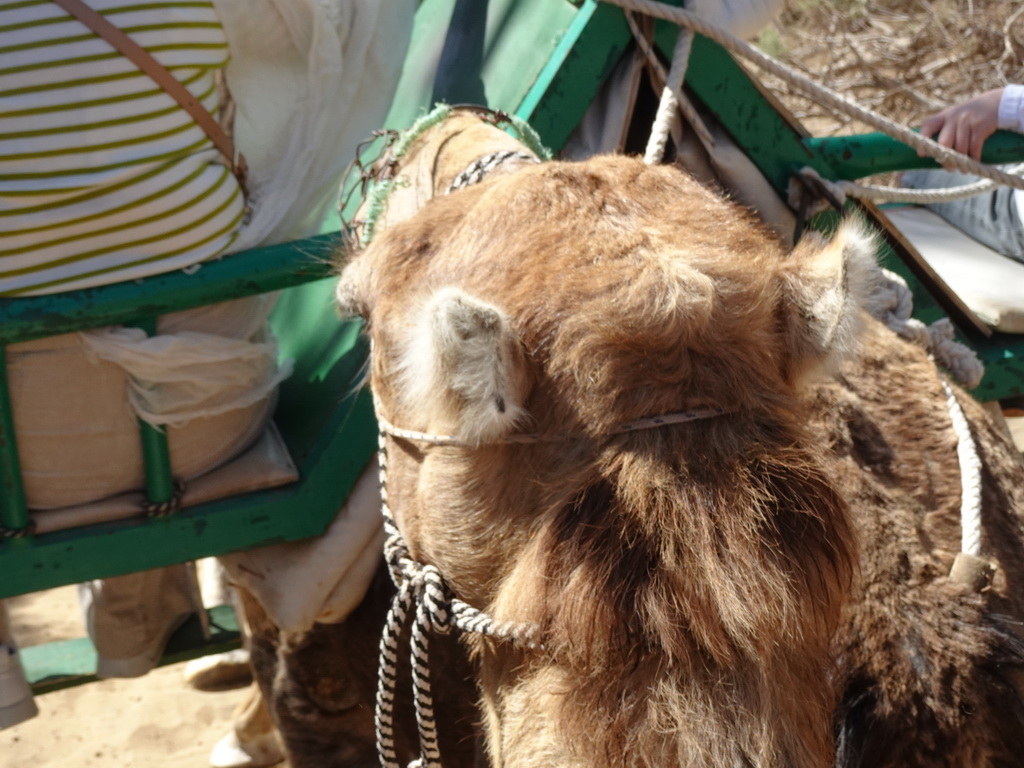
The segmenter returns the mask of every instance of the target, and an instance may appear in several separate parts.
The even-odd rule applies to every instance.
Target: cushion
[[[928,209],[914,206],[886,208],[883,213],[920,254],[931,267],[981,321],[999,331],[1007,333],[1024,333],[1024,265],[985,246],[965,234]]]

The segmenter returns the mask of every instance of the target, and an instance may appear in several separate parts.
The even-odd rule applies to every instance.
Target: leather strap
[[[81,0],[52,0],[109,43],[118,51],[131,61],[185,109],[226,159],[231,170],[241,183],[244,191],[246,187],[246,165],[243,155],[236,153],[232,139],[211,114],[193,94],[175,78],[171,72],[121,30]]]

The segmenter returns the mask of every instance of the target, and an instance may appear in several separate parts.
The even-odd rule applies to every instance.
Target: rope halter
[[[394,708],[400,641],[406,626],[410,624],[410,662],[414,703],[421,754],[408,768],[441,768],[440,756],[429,669],[429,640],[431,634],[449,634],[453,628],[513,643],[528,649],[542,647],[539,641],[540,627],[535,623],[502,622],[454,597],[437,568],[414,560],[395,522],[388,502],[387,483],[387,436],[436,446],[477,447],[452,435],[437,435],[394,427],[382,414],[380,403],[375,400],[379,430],[379,464],[382,513],[386,535],[385,555],[397,592],[387,616],[381,637],[375,719],[378,752],[383,768],[400,768],[394,738]],[[646,418],[625,423],[607,434],[615,435],[712,418],[727,413],[724,409],[707,407]],[[495,444],[523,444],[573,440],[580,436],[565,435],[513,434]]]

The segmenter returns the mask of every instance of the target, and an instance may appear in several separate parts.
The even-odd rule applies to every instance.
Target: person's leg
[[[203,656],[189,661],[183,671],[185,681],[196,690],[215,691],[249,684],[252,680],[249,658],[247,631],[238,598],[223,567],[216,558],[210,557],[196,561],[196,569],[203,606],[207,609],[228,604],[234,608],[243,633],[243,647],[221,653]]]
[[[925,205],[951,224],[988,247],[1018,261],[1024,261],[1024,228],[1012,188],[997,185],[993,190],[966,199]],[[902,179],[903,186],[920,189],[935,189],[960,186],[977,181],[980,177],[937,169],[904,172]]]
[[[10,626],[5,605],[0,599],[0,729],[10,727],[33,717],[39,713],[27,682]]]
[[[136,677],[145,674],[158,663],[168,638],[195,609],[191,581],[184,564],[79,584],[79,595],[88,632],[98,652],[97,673],[98,677]]]

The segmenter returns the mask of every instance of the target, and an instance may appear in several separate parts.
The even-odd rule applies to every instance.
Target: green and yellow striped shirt
[[[178,104],[130,61],[50,0],[0,0],[0,295],[32,295],[117,282],[186,267],[222,253],[236,237],[245,209],[238,183],[204,133]],[[210,0],[86,0],[154,56],[212,112],[218,107],[214,73],[228,62],[227,42]]]

